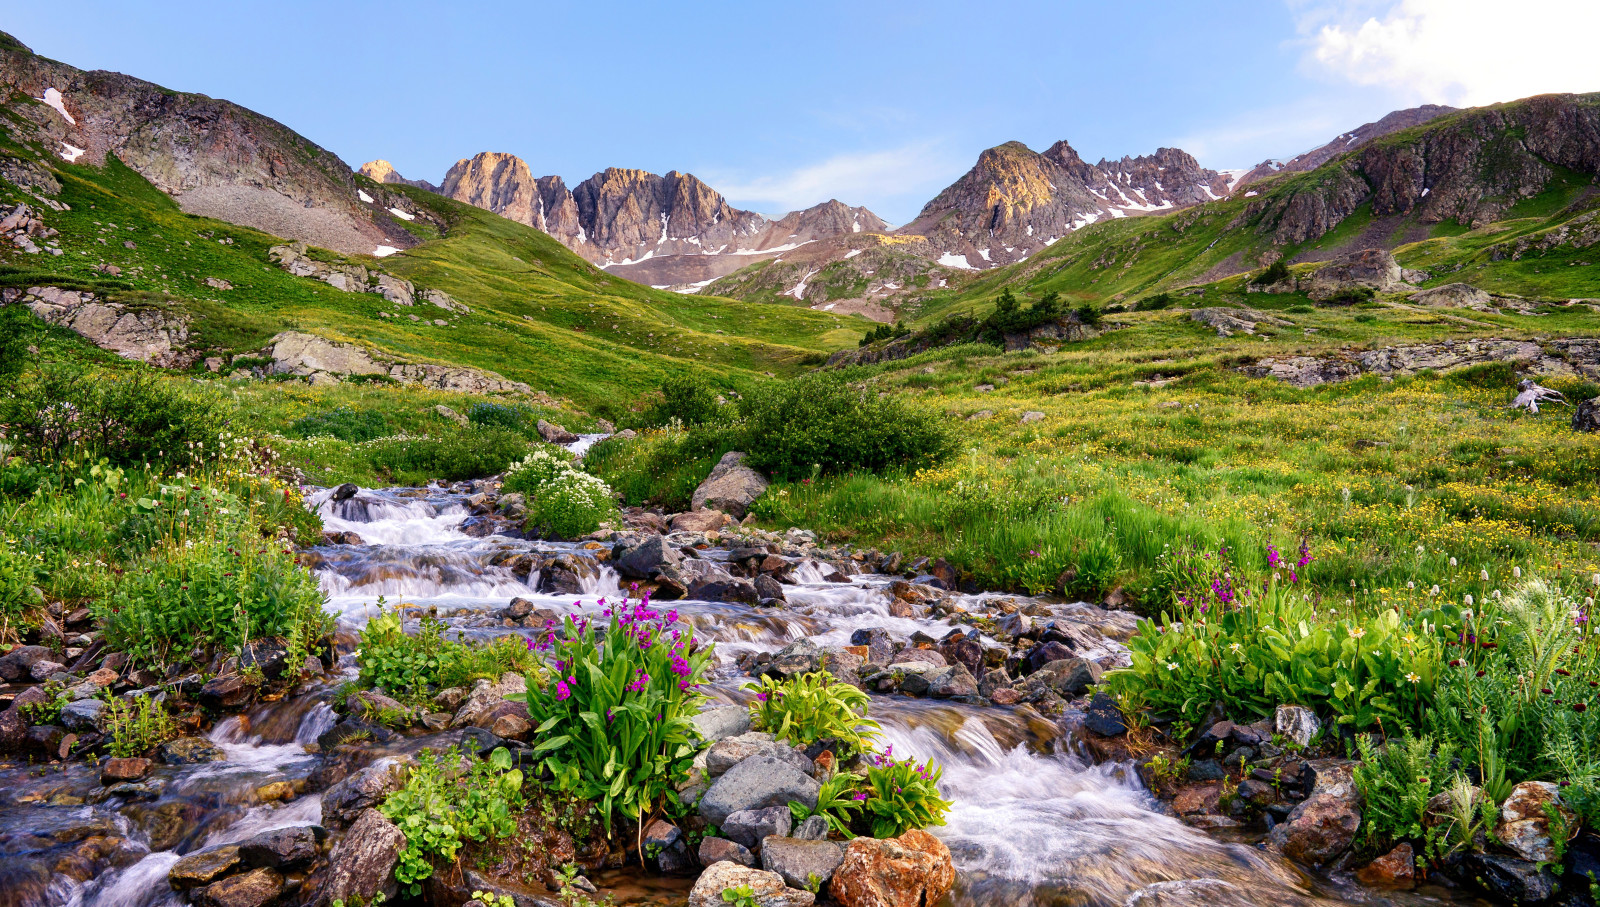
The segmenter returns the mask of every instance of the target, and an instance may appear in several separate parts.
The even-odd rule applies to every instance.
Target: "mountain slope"
[[[173,346],[159,358],[179,366],[211,358],[227,369],[231,359],[259,366],[263,348],[282,331],[296,331],[359,347],[384,360],[481,369],[590,408],[615,408],[673,374],[700,373],[725,386],[739,386],[765,372],[792,372],[862,335],[867,322],[795,308],[775,308],[716,298],[687,298],[611,277],[540,231],[410,185],[378,182],[328,165],[327,182],[348,181],[353,217],[392,218],[406,229],[409,249],[385,257],[349,256],[313,247],[301,258],[308,268],[363,276],[355,284],[292,274],[278,263],[281,238],[254,228],[184,211],[181,203],[114,153],[67,162],[59,154],[60,139],[39,124],[61,114],[17,91],[0,108],[0,198],[5,214],[0,246],[0,286],[9,302],[33,287],[59,287],[92,310],[143,325]],[[132,136],[165,127],[165,110],[157,107],[146,122],[134,110],[123,124]],[[280,144],[316,147],[281,127]],[[237,151],[244,174],[250,174],[252,144]],[[230,154],[223,135],[208,167]],[[449,295],[451,307],[426,304],[440,291]],[[252,123],[254,115],[238,109],[233,119]],[[68,110],[79,89],[68,82]],[[13,61],[26,51],[6,50]]]
[[[1235,190],[1279,173],[1295,173],[1313,170],[1335,157],[1374,139],[1422,124],[1443,115],[1454,112],[1458,109],[1441,105],[1423,105],[1418,107],[1394,111],[1374,122],[1368,123],[1346,133],[1342,133],[1323,145],[1298,155],[1286,162],[1271,160],[1262,162],[1239,178],[1235,185]]]
[[[119,73],[82,70],[37,56],[9,36],[0,42],[0,88],[11,116],[7,128],[18,138],[39,143],[60,160],[94,164],[113,154],[175,200],[184,212],[214,217],[350,253],[367,253],[379,246],[404,248],[417,242],[386,212],[361,206],[350,170],[335,156],[273,120],[226,101],[174,91]]]

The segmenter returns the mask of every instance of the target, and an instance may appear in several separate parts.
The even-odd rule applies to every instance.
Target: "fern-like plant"
[[[1392,738],[1380,749],[1366,735],[1356,738],[1362,761],[1354,770],[1354,783],[1365,800],[1362,825],[1363,839],[1380,848],[1385,848],[1400,840],[1423,840],[1428,800],[1446,788],[1451,776],[1450,765],[1456,751],[1450,743],[1442,744],[1437,749],[1431,736],[1408,735]]]

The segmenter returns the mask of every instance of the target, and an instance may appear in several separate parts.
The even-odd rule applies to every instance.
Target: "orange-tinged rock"
[[[844,859],[830,882],[829,889],[832,897],[845,907],[919,907],[936,903],[951,889],[955,880],[955,871],[949,850],[941,841],[923,830],[910,830],[899,837],[880,840],[862,837],[852,840],[847,847]]]

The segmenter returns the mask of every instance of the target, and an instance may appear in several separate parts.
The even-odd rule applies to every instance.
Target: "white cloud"
[[[851,205],[873,204],[874,200],[886,200],[909,195],[932,196],[970,167],[942,152],[935,143],[916,143],[896,149],[843,154],[777,174],[743,179],[735,174],[722,175],[710,170],[706,181],[736,204],[760,206],[779,214],[804,208],[835,198]]]
[[[1507,101],[1542,93],[1600,91],[1600,68],[1596,64],[1596,35],[1600,35],[1600,1],[1581,0],[1397,0],[1385,12],[1364,19],[1340,13],[1321,3],[1297,9],[1301,25],[1311,35],[1307,63],[1355,83],[1388,88],[1408,102],[1438,102],[1469,106]]]

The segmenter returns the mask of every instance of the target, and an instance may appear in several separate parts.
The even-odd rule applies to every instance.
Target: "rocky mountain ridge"
[[[1456,112],[1457,108],[1440,105],[1424,105],[1392,112],[1379,119],[1337,136],[1323,145],[1294,157],[1287,162],[1269,159],[1246,172],[1238,179],[1235,188],[1240,188],[1279,173],[1293,173],[1313,170],[1339,155],[1352,150],[1372,140],[1423,124],[1443,115]]]
[[[12,114],[4,128],[13,142],[40,144],[68,163],[99,165],[112,155],[173,198],[185,212],[216,218],[352,254],[370,254],[379,248],[404,249],[418,242],[387,209],[361,204],[353,172],[335,155],[271,119],[224,100],[170,90],[130,76],[104,71],[86,71],[38,56],[13,37],[0,33],[0,101]]]

